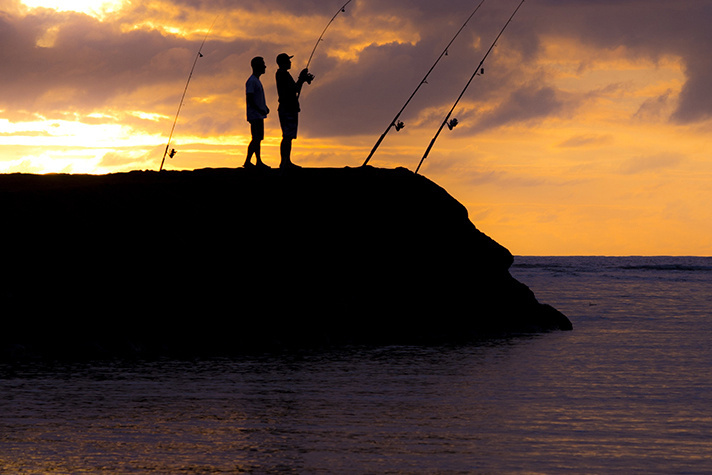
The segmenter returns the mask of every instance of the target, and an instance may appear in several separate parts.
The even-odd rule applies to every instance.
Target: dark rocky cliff
[[[277,170],[209,169],[179,172],[136,172],[98,176],[78,175],[0,175],[0,204],[3,214],[2,250],[4,255],[0,291],[3,330],[0,342],[5,352],[75,353],[158,352],[225,352],[274,347],[354,343],[404,343],[460,341],[500,334],[572,329],[568,318],[549,306],[539,304],[530,290],[510,276],[511,253],[478,230],[469,220],[466,209],[438,185],[405,169],[392,170],[369,168]]]

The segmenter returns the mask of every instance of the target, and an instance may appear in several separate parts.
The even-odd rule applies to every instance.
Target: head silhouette
[[[254,57],[251,61],[251,65],[254,75],[258,76],[265,73],[266,69],[266,64],[263,57],[257,56],[259,57]]]
[[[294,56],[291,56],[285,53],[282,53],[277,56],[276,61],[278,65],[281,69],[290,69],[291,67],[291,58]]]

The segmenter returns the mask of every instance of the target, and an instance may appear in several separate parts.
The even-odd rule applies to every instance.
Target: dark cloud
[[[709,27],[712,16],[712,2],[695,0],[609,1],[587,0],[545,0],[532,5],[532,21],[529,26],[540,33],[571,38],[598,48],[612,50],[622,46],[627,49],[632,58],[645,58],[656,61],[667,55],[680,57],[685,65],[686,79],[677,109],[671,117],[676,121],[686,123],[712,118],[712,95],[708,86],[712,81],[712,62],[709,52],[712,47],[712,31]]]
[[[561,98],[559,93],[553,87],[528,85],[516,90],[493,110],[479,115],[477,123],[473,128],[478,131],[495,128],[509,124],[519,123],[543,118],[553,115],[558,115],[570,108],[575,107],[577,103],[569,104]]]
[[[686,74],[688,78],[681,92],[680,97],[679,105],[672,118],[681,123],[688,123],[706,119],[712,117],[712,90],[709,85],[712,84],[712,60],[709,55],[710,48],[703,56],[695,56],[686,61]],[[712,40],[706,43],[708,48],[712,47]]]
[[[42,14],[20,18],[5,18],[0,29],[9,32],[10,41],[5,41],[1,60],[6,66],[0,76],[0,86],[3,91],[2,103],[17,107],[43,107],[37,100],[54,90],[74,90],[80,97],[66,97],[67,101],[88,102],[100,104],[108,97],[149,81],[160,81],[160,74],[166,71],[156,70],[157,75],[143,73],[154,57],[171,50],[159,34],[137,31],[125,34],[116,34],[110,26],[84,15],[68,13]],[[52,47],[41,47],[36,44],[51,29],[55,29]],[[58,97],[55,105],[62,111],[71,106]]]
[[[362,53],[358,63],[339,70],[324,68],[326,74],[317,77],[317,81],[323,80],[327,84],[316,86],[313,91],[307,85],[301,101],[304,114],[304,122],[311,124],[319,134],[331,136],[369,133],[386,126],[393,116],[401,107],[421,79],[413,74],[417,69],[414,64],[415,49],[412,45],[390,44],[369,47]]]
[[[386,127],[412,94],[477,4],[463,1],[448,4],[448,8],[436,7],[430,2],[415,2],[408,8],[390,6],[392,13],[407,18],[407,23],[416,24],[419,35],[418,43],[400,42],[374,44],[362,51],[356,62],[344,65],[333,63],[324,68],[329,78],[328,85],[315,84],[313,93],[307,96],[319,109],[311,111],[307,102],[304,107],[305,123],[314,124],[319,134],[329,135],[375,133]],[[501,3],[486,11],[486,2],[463,30],[429,76],[403,114],[403,119],[422,121],[421,112],[434,106],[443,111],[429,119],[440,120],[458,96],[512,11],[503,9]],[[501,89],[518,80],[515,74],[511,79],[501,70],[495,71],[477,87],[480,97],[487,97],[492,91]],[[525,34],[520,44],[526,43],[525,50],[530,51],[529,33]],[[500,52],[495,50],[487,61],[495,63]],[[374,15],[382,14],[375,4],[369,3]]]
[[[180,93],[180,84],[185,83],[193,61],[200,45],[200,41],[190,41],[153,30],[136,30],[124,32],[114,25],[83,14],[38,9],[34,14],[23,16],[0,15],[0,39],[4,47],[0,50],[0,60],[5,65],[0,72],[0,88],[3,92],[0,102],[0,108],[15,110],[30,110],[43,114],[71,110],[89,110],[107,106],[132,107],[128,104],[112,104],[115,99],[143,88],[161,85],[175,85],[174,92],[146,98],[148,103],[165,113],[163,104],[175,104]],[[239,41],[227,42],[210,41],[204,46],[205,56],[200,60],[199,71],[204,77],[221,74],[234,51],[250,52],[250,46]],[[37,43],[51,32],[50,46],[42,47]],[[235,69],[238,65],[238,61],[227,65]],[[139,108],[147,104],[136,104]]]

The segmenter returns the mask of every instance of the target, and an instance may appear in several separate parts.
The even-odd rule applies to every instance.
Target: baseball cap
[[[293,55],[291,56],[285,53],[281,53],[277,56],[276,60],[277,64],[280,64],[284,62],[293,58]]]

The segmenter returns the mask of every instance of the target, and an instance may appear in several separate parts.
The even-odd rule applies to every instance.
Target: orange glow
[[[53,9],[59,11],[70,11],[82,13],[100,18],[104,18],[105,16],[122,8],[127,0],[22,0],[21,3],[30,8],[44,8]]]

